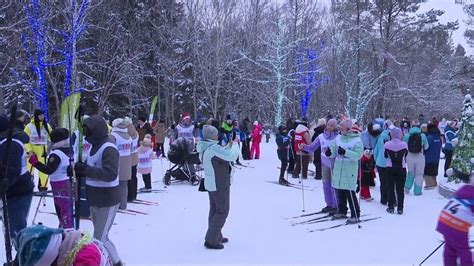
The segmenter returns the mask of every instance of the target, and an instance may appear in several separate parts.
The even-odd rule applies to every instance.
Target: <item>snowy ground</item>
[[[278,171],[274,141],[269,142],[262,144],[261,160],[245,162],[255,168],[244,168],[236,170],[231,191],[231,211],[223,234],[231,240],[222,251],[207,250],[203,247],[204,237],[207,226],[208,198],[206,193],[201,193],[187,183],[177,184],[164,188],[161,181],[164,171],[170,166],[168,161],[156,160],[154,164],[154,188],[165,189],[166,193],[139,194],[139,198],[159,202],[160,206],[129,205],[130,209],[146,212],[149,215],[140,215],[118,214],[111,232],[111,238],[116,245],[123,260],[128,265],[154,265],[213,264],[217,265],[232,264],[280,264],[295,265],[299,264],[322,265],[335,264],[358,265],[417,265],[435,248],[441,243],[442,237],[435,230],[436,221],[440,211],[447,201],[435,190],[425,191],[423,196],[417,197],[409,195],[405,198],[405,215],[389,215],[378,201],[379,197],[378,188],[372,189],[372,196],[377,200],[361,203],[362,214],[383,218],[362,224],[361,230],[354,225],[337,228],[322,232],[310,233],[308,229],[320,228],[340,223],[342,221],[333,221],[309,225],[292,226],[291,221],[284,218],[302,214],[302,190],[274,185],[265,181],[277,181]],[[315,189],[311,191],[305,191],[306,213],[317,211],[324,207],[321,182],[311,179],[303,183]],[[39,213],[36,221],[49,226],[57,226],[56,217],[50,214]],[[439,265],[443,262],[441,249],[424,265]],[[52,199],[47,198],[46,207],[40,206],[41,211],[54,211]],[[81,228],[92,232],[92,223],[82,219]],[[29,218],[30,222],[38,204],[38,198],[34,198]]]

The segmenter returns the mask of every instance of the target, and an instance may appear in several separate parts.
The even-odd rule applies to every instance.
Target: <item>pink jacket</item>
[[[256,125],[252,131],[251,136],[252,134],[252,142],[259,143],[261,142],[262,138],[262,127],[259,123],[258,125]]]

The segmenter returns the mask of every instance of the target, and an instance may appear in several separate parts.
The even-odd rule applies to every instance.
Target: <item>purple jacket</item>
[[[315,152],[321,145],[319,138],[318,136],[311,144],[305,145],[304,146],[303,150],[311,154]],[[332,159],[322,155],[321,157],[321,161],[322,165],[323,165],[330,168],[334,165],[334,158]],[[334,140],[337,136],[339,134],[335,131],[331,132],[327,130],[325,130],[323,134],[324,138],[328,140]],[[322,153],[326,152],[322,149]]]
[[[470,204],[471,215],[473,215],[474,217],[474,185],[465,185],[462,187],[455,193],[454,198],[463,200],[466,204]],[[438,224],[436,230],[441,233],[447,238],[448,237],[455,240],[456,239],[463,239],[467,235],[470,233],[457,230],[442,222],[438,222]]]

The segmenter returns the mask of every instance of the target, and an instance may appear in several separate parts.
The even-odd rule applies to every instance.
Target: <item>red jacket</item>
[[[262,139],[262,126],[260,125],[256,125],[252,131],[251,136],[252,134],[252,141],[256,143],[260,143]]]

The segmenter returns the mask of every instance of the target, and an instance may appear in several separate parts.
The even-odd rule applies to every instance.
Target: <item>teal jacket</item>
[[[376,141],[376,143],[374,147],[373,154],[376,164],[376,166],[385,168],[387,165],[387,158],[385,158],[385,146],[384,148],[385,142],[386,142],[390,140],[389,130],[384,130],[378,137]]]
[[[409,131],[409,133],[404,136],[403,141],[408,143],[408,141],[411,135],[415,134],[419,134],[421,133],[422,144],[423,146],[423,150],[427,150],[429,147],[428,139],[427,138],[425,134],[421,132],[421,129],[417,127],[412,127]]]
[[[203,165],[205,178],[204,185],[207,191],[214,191],[226,189],[230,187],[231,169],[230,162],[234,161],[238,158],[239,152],[239,148],[237,144],[229,145],[224,147],[219,145],[217,141],[211,140],[204,141],[200,141],[197,145],[197,149],[201,161]]]
[[[358,133],[352,133],[352,132],[345,135],[339,135],[334,143],[331,147],[331,157],[336,158],[334,165],[332,179],[332,186],[337,189],[341,189],[355,191],[357,187],[357,183],[359,170],[359,160],[361,159],[363,152],[363,144],[361,139]],[[344,156],[338,155],[338,149],[339,145],[345,145],[350,146],[345,148],[346,152]]]

